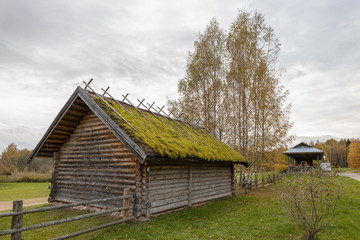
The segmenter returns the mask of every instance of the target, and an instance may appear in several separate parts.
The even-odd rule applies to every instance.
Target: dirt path
[[[344,176],[352,178],[356,180],[360,181],[360,173],[344,172],[346,173],[341,173],[340,176]]]
[[[43,204],[48,203],[48,199],[47,197],[43,197],[41,198],[27,199],[23,200],[23,206],[25,207],[30,206]],[[0,211],[12,210],[13,201],[0,201]]]

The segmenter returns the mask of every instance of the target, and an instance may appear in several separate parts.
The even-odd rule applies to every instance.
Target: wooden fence
[[[135,218],[130,216],[130,209],[133,208],[133,217],[136,212],[135,204],[139,202],[138,196],[134,195],[129,195],[129,189],[125,188],[124,191],[123,196],[100,199],[69,204],[66,204],[35,209],[29,210],[23,210],[23,200],[13,201],[13,212],[0,213],[0,217],[12,217],[11,225],[11,229],[0,231],[0,236],[8,235],[11,234],[11,240],[21,240],[21,234],[22,232],[46,227],[63,223],[74,221],[91,217],[103,215],[122,211],[123,218],[119,220],[114,221],[88,229],[54,238],[52,240],[68,239],[68,238],[77,236],[111,226],[118,224],[122,222],[128,221]],[[73,217],[52,221],[37,224],[23,227],[23,215],[28,214],[61,209],[83,205],[89,205],[104,202],[113,201],[117,201],[122,199],[123,203],[123,206],[119,208],[81,215]],[[134,198],[134,206],[132,207],[130,205],[130,198]]]
[[[245,193],[246,195],[248,191],[254,188],[256,190],[259,188],[271,185],[271,184],[275,184],[283,179],[286,175],[286,173],[281,173],[269,172],[265,173],[263,170],[262,172],[252,171],[248,169],[237,169],[239,170],[235,170],[235,181],[237,185],[236,192],[238,194]]]

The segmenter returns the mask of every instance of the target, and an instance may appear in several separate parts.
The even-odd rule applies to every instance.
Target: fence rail
[[[240,169],[235,172],[237,187],[237,194],[241,194],[242,193],[247,194],[249,190],[250,190],[254,187],[257,191],[258,188],[268,186],[272,184],[276,184],[276,183],[281,181],[286,175],[286,173],[277,173],[273,172],[265,174],[265,172],[264,171],[260,173],[255,171],[253,173],[251,170],[247,169]],[[259,178],[260,175],[260,180]]]
[[[98,226],[62,236],[53,239],[65,239],[83,234],[94,231],[117,224],[126,221],[133,219],[130,215],[129,211],[132,207],[130,205],[130,198],[135,198],[134,203],[138,202],[138,195],[129,195],[129,189],[124,189],[124,193],[123,196],[113,197],[101,199],[79,202],[75,203],[56,206],[47,207],[23,211],[23,200],[13,201],[13,212],[1,213],[0,217],[12,217],[11,229],[7,229],[0,232],[0,236],[8,235],[11,234],[11,240],[21,240],[21,234],[22,232],[46,227],[59,224],[78,220],[96,216],[105,215],[110,213],[123,211],[122,212],[123,219],[114,221],[109,223]],[[96,203],[106,202],[111,201],[116,201],[118,200],[123,200],[123,206],[121,207],[109,210],[81,215],[73,217],[62,219],[41,223],[23,227],[23,215],[28,214],[61,209],[73,207],[83,205],[90,205]]]

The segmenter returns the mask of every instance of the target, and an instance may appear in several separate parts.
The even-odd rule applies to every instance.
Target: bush
[[[289,212],[290,216],[294,219],[297,226],[303,234],[303,239],[310,240],[317,239],[317,233],[326,227],[335,217],[335,210],[341,194],[342,187],[338,178],[336,172],[324,172],[316,168],[314,168],[309,170],[301,169],[293,173],[283,182],[280,195],[284,208]]]

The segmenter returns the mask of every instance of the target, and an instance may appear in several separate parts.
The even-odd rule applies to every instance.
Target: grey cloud
[[[275,30],[282,43],[280,64],[288,70],[283,78],[285,87],[290,89],[289,102],[293,102],[292,118],[295,122],[295,131],[301,135],[311,135],[316,132],[322,135],[330,133],[339,136],[354,134],[360,135],[357,123],[360,118],[358,111],[360,99],[358,95],[360,91],[358,63],[360,59],[360,30],[359,1],[315,1],[311,2],[278,0],[272,1],[229,1],[225,4],[216,0],[200,2],[190,0],[173,2],[169,1],[72,1],[68,0],[59,2],[40,0],[33,1],[19,0],[6,0],[0,2],[0,106],[0,124],[5,124],[7,129],[20,129],[25,126],[33,126],[33,129],[24,130],[23,139],[31,139],[30,135],[40,136],[77,85],[82,85],[81,81],[94,77],[96,89],[110,85],[115,93],[131,92],[132,99],[144,97],[160,104],[166,102],[166,97],[173,98],[177,96],[177,81],[184,76],[187,52],[193,48],[193,42],[212,17],[216,17],[222,27],[226,30],[238,13],[238,9],[257,10],[265,15],[266,20]],[[21,141],[20,132],[7,132],[0,137],[3,142]],[[29,121],[22,120],[17,113],[3,103],[11,103],[15,107],[19,102],[30,102],[19,108]]]

